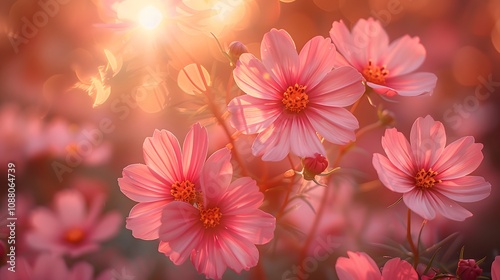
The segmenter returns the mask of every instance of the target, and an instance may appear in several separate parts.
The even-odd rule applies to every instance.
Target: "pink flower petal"
[[[377,153],[374,153],[372,163],[377,172],[378,176],[380,180],[386,187],[392,191],[400,193],[405,193],[411,191],[414,187],[414,181],[408,175],[404,173],[399,169],[394,166],[387,158]]]
[[[273,73],[268,71],[262,62],[249,53],[245,53],[240,56],[236,67],[233,71],[234,79],[239,88],[250,96],[261,99],[270,100],[277,100],[282,98],[282,95],[287,86],[278,83],[276,78]]]
[[[385,54],[381,58],[383,62],[382,64],[385,65],[389,72],[389,76],[392,77],[403,75],[411,72],[418,68],[423,62],[426,55],[426,51],[422,44],[420,44],[418,37],[412,37],[405,35],[390,44]]]
[[[373,91],[377,93],[378,94],[390,97],[397,95],[398,93],[396,90],[390,87],[383,85],[381,85],[366,81],[366,85],[369,87],[373,89]]]
[[[280,116],[283,111],[283,105],[281,101],[274,102],[258,99],[249,95],[244,95],[235,98],[228,104],[228,109],[231,113],[231,125],[238,130],[246,134],[250,134],[259,133],[269,126]]]
[[[423,72],[417,72],[395,77],[391,77],[387,78],[385,86],[378,85],[371,83],[367,83],[367,85],[374,89],[377,93],[384,94],[390,96],[396,94],[403,96],[416,96],[424,94],[432,94],[437,82],[437,78],[435,74],[431,73]],[[386,93],[387,91],[395,93],[391,94]]]
[[[386,32],[379,21],[370,18],[366,20],[364,19],[359,19],[355,25],[352,30],[352,34],[353,42],[357,48],[361,49],[357,56],[358,60],[365,63],[363,67],[368,65],[368,61],[371,60],[374,64],[378,65],[381,61],[383,53],[388,47],[389,43],[389,39]]]
[[[470,212],[445,196],[436,191],[422,190],[415,189],[415,190],[404,194],[403,199],[406,205],[413,211],[425,219],[430,220],[434,219],[437,213],[449,219],[457,221],[462,221],[473,215]]]
[[[285,30],[280,30],[272,29],[271,31],[265,34],[261,44],[261,55],[262,61],[266,68],[272,72],[281,86],[282,89],[286,89],[288,86],[293,85],[299,81],[296,80],[300,65],[299,58],[293,40]]]
[[[203,127],[201,127],[199,123],[195,123],[192,127],[186,136],[183,146],[183,154],[182,163],[184,170],[183,174],[185,179],[189,180],[196,185],[200,184],[199,183],[199,177],[207,156],[208,146],[208,137],[206,129]]]
[[[167,199],[171,199],[170,188],[173,182],[168,182],[154,173],[144,164],[133,164],[124,168],[122,175],[123,177],[118,179],[118,183],[120,187],[121,192],[131,199],[137,202],[149,202]]]
[[[299,76],[298,84],[307,86],[306,90],[313,88],[324,78],[327,73],[331,71],[334,66],[335,60],[335,53],[336,55],[335,47],[329,38],[326,39],[320,36],[316,36],[307,42],[299,53],[300,68],[298,78]]]
[[[333,70],[325,76],[323,80],[315,87],[308,89],[309,98],[311,104],[332,107],[345,107],[351,105],[359,99],[363,94],[365,90],[365,87],[362,83],[362,75],[356,70],[349,66],[344,66]]]
[[[437,178],[443,180],[450,180],[462,177],[468,175],[475,170],[479,166],[483,159],[483,155],[481,151],[483,147],[483,145],[479,143],[474,143],[474,139],[471,135],[466,137],[463,137],[453,142],[444,149],[440,157],[434,165],[434,170],[438,172]]]
[[[170,131],[164,130],[155,130],[153,137],[146,138],[143,145],[143,152],[146,165],[159,175],[164,178],[169,182],[173,183],[179,180],[183,180],[182,169],[181,154],[178,140]]]
[[[69,276],[67,279],[74,280],[89,280],[94,279],[94,269],[89,263],[83,262],[79,262],[72,266]]]
[[[393,280],[418,280],[419,278],[417,273],[410,263],[407,262],[398,258],[394,258],[386,262],[383,268],[382,273],[382,279]]]
[[[381,274],[379,269],[373,259],[363,252],[355,252],[347,251],[348,258],[342,257],[338,257],[335,267],[339,280],[354,280],[358,279],[373,280],[381,280]]]
[[[69,271],[64,261],[61,257],[47,254],[42,254],[44,255],[39,255],[34,264],[33,269],[32,279],[42,279],[63,280],[67,280],[69,275]]]
[[[136,238],[147,240],[153,240],[158,238],[158,230],[160,226],[161,222],[161,215],[163,208],[171,201],[165,200],[160,201],[139,203],[132,208],[129,215],[126,220],[126,228],[132,230],[132,235]]]
[[[414,177],[416,172],[416,166],[414,166],[414,157],[411,151],[410,145],[407,140],[402,133],[398,132],[394,127],[390,129],[386,129],[385,133],[381,140],[382,146],[387,155],[390,162],[394,164],[394,166],[404,173],[410,177]]]
[[[252,152],[254,156],[262,156],[262,160],[267,161],[279,161],[285,158],[288,154],[290,150],[290,132],[291,120],[288,118],[283,116],[280,117],[270,126],[261,132],[259,133],[252,146]]]
[[[218,239],[213,239],[215,242],[213,249],[207,246],[207,249],[218,250],[224,261],[227,266],[232,269],[237,273],[240,273],[243,269],[248,270],[253,266],[257,265],[259,257],[259,252],[254,244],[245,239],[241,239],[239,235],[233,235],[228,231],[222,231],[217,234]],[[213,259],[216,261],[218,259]]]
[[[62,230],[62,225],[52,211],[48,209],[44,208],[38,208],[33,210],[30,218],[31,222],[31,227],[32,225],[34,231],[44,236],[49,237],[54,237],[58,235]]]
[[[160,250],[165,249],[169,249],[161,252],[170,254],[170,259],[177,265],[182,264],[191,254],[194,249],[200,250],[200,242],[204,234],[202,225],[200,221],[200,215],[198,209],[187,203],[178,201],[175,201],[166,205],[162,214],[161,223],[159,231],[159,237],[162,242],[169,242],[167,246],[158,247]]]
[[[367,62],[366,60],[360,60],[366,57],[364,53],[367,51],[362,47],[355,45],[353,41],[353,37],[341,19],[339,22],[333,22],[332,27],[329,33],[332,40],[336,47],[338,52],[345,58],[345,61],[347,61],[354,67],[361,72]],[[339,63],[339,59],[337,59],[337,63]]]
[[[57,193],[54,199],[55,201],[55,208],[56,212],[59,217],[59,222],[66,226],[70,226],[81,223],[85,220],[86,213],[87,211],[84,198],[79,192],[72,190],[64,190],[58,193]]]
[[[120,229],[123,219],[122,215],[118,212],[112,212],[105,214],[98,223],[94,224],[91,230],[90,234],[89,239],[96,241],[101,241],[106,240],[116,235]]]
[[[496,256],[495,259],[492,264],[491,268],[491,272],[492,280],[500,280],[500,256]]]
[[[270,214],[258,209],[255,209],[251,211],[247,210],[245,214],[242,210],[238,213],[235,211],[224,213],[224,225],[228,228],[225,229],[241,239],[245,239],[255,244],[265,244],[273,239],[275,229],[276,219]]]
[[[431,116],[427,115],[425,118],[419,117],[414,123],[411,129],[410,136],[410,142],[417,169],[424,168],[426,171],[434,165],[441,155],[446,145],[446,136],[444,127],[442,123],[434,120]]]
[[[293,116],[293,118],[290,125],[291,125],[290,131],[292,136],[290,140],[290,144],[291,152],[300,157],[303,158],[310,156],[312,156],[316,153],[322,154],[326,154],[324,147],[321,142],[316,133],[315,129],[310,122],[308,117],[301,115],[303,116]]]
[[[231,182],[233,171],[232,165],[230,161],[231,157],[231,151],[227,148],[222,148],[211,155],[206,162],[201,175],[201,189],[204,199],[204,207],[216,206],[226,191]]]
[[[260,191],[254,180],[248,177],[243,177],[237,179],[231,183],[227,190],[223,195],[221,201],[218,206],[224,211],[224,215],[233,215],[243,213],[247,213],[256,209],[262,205],[263,200],[264,196]]]
[[[467,176],[458,178],[451,180],[447,180],[437,184],[434,187],[437,191],[449,198],[456,201],[461,202],[475,202],[483,199],[489,196],[491,191],[491,184],[485,181],[483,177],[475,176]]]
[[[31,248],[42,251],[45,251],[57,254],[62,254],[66,252],[66,246],[62,245],[59,241],[60,235],[47,236],[35,231],[31,231],[26,233],[26,242]]]
[[[316,131],[329,142],[342,145],[355,140],[355,135],[354,130],[358,128],[359,126],[357,119],[347,110],[343,108],[320,106],[309,107],[307,113],[307,117],[310,122]]]
[[[218,243],[218,237],[210,235],[211,236],[207,236],[197,249],[196,253],[192,255],[191,260],[193,264],[199,273],[205,274],[207,278],[217,279],[221,279],[227,267],[225,260],[225,258],[222,253],[220,245]]]
[[[84,244],[80,244],[77,246],[67,245],[64,252],[66,252],[73,258],[79,257],[83,255],[98,251],[100,246],[96,243],[92,242],[85,242]]]

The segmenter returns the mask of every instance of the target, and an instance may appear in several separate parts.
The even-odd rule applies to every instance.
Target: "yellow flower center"
[[[377,84],[384,85],[385,83],[385,79],[389,72],[384,66],[381,67],[374,65],[370,59],[367,66],[363,69],[363,75],[367,81]]]
[[[86,234],[85,233],[82,229],[78,227],[75,227],[68,230],[67,230],[64,236],[64,240],[69,243],[76,244],[80,243],[81,242],[85,239]]]
[[[206,209],[200,208],[200,220],[205,228],[206,229],[213,228],[216,226],[220,224],[220,220],[222,216],[222,214],[219,207],[214,207],[212,208]]]
[[[181,182],[177,181],[173,183],[170,192],[173,197],[175,201],[181,201],[191,203],[191,204],[196,201],[197,195],[194,184],[188,180],[185,180]]]
[[[430,169],[426,172],[423,168],[419,170],[415,176],[415,186],[418,188],[428,189],[434,187],[435,183],[440,183],[443,181],[439,180],[436,180],[434,177],[438,174],[437,172]]]
[[[305,91],[306,87],[301,85],[296,84],[293,86],[289,86],[285,92],[284,91],[282,102],[287,110],[294,113],[299,113],[305,109],[309,101],[308,96]]]

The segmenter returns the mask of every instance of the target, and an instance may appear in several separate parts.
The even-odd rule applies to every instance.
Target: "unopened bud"
[[[303,175],[305,180],[313,180],[315,176],[321,174],[328,166],[328,162],[327,158],[322,155],[318,153],[314,153],[314,157],[307,157],[303,159]]]
[[[392,112],[389,111],[384,109],[377,112],[377,113],[379,120],[383,126],[388,127],[394,127],[396,123],[395,116]]]
[[[468,260],[461,259],[458,263],[457,272],[457,276],[462,280],[475,280],[482,274],[482,270],[478,265],[474,259],[466,259]]]
[[[241,54],[246,53],[248,53],[248,49],[247,48],[244,44],[239,41],[234,41],[229,44],[228,53],[229,56],[233,65],[236,64],[236,63],[241,55]]]

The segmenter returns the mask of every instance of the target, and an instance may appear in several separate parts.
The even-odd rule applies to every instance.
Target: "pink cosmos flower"
[[[159,251],[164,252],[177,266],[183,263],[189,257],[199,273],[204,273],[207,277],[220,279],[228,266],[239,274],[243,269],[247,270],[257,264],[259,257],[259,252],[254,244],[265,244],[273,238],[275,226],[275,218],[259,209],[264,198],[255,181],[247,177],[239,178],[231,182],[233,171],[230,161],[230,152],[226,147],[214,153],[207,161],[201,174],[200,185],[197,202],[193,205],[176,201],[170,203],[164,207],[160,232],[160,239],[165,242],[160,244]]]
[[[491,272],[492,280],[500,280],[500,256],[496,256],[495,259],[492,264],[491,268]]]
[[[483,159],[482,150],[483,144],[474,143],[474,138],[470,136],[461,138],[446,146],[446,136],[444,127],[442,123],[434,120],[430,115],[424,118],[418,118],[413,124],[410,135],[410,144],[403,135],[394,128],[386,130],[385,135],[382,139],[382,146],[388,157],[375,153],[372,162],[382,183],[389,189],[395,192],[402,193],[405,204],[413,211],[425,219],[431,220],[435,218],[437,213],[449,219],[462,221],[473,214],[455,202],[474,202],[484,199],[490,194],[491,186],[483,177],[475,176],[466,176],[477,168]]]
[[[32,266],[27,262],[25,258],[21,257],[17,260],[17,264],[14,272],[7,270],[11,266],[7,265],[3,266],[0,270],[0,279],[9,280],[44,280],[48,279],[53,280],[90,280],[94,279],[99,280],[105,280],[114,279],[111,270],[102,271],[97,277],[94,277],[94,269],[88,262],[79,262],[75,264],[70,268],[67,267],[62,257],[60,256],[48,254],[40,254],[36,259]]]
[[[302,157],[312,156],[316,153],[326,154],[317,132],[328,141],[337,144],[344,144],[355,139],[354,130],[358,128],[358,121],[349,111],[342,107],[349,106],[359,99],[364,91],[360,74],[351,67],[345,66],[332,70],[335,60],[335,47],[329,39],[318,36],[308,41],[298,55],[294,42],[286,31],[273,29],[264,35],[261,46],[261,61],[251,54],[245,52],[241,55],[234,71],[235,82],[246,95],[235,97],[227,107],[232,114],[231,121],[232,126],[246,134],[259,133],[252,147],[252,153],[267,161],[280,161],[290,152]]]
[[[436,84],[437,78],[434,74],[422,72],[411,73],[423,63],[426,55],[425,49],[419,42],[419,38],[406,35],[389,44],[388,36],[379,21],[369,18],[368,20],[360,19],[355,25],[350,33],[343,22],[333,22],[330,35],[338,51],[343,57],[338,57],[337,64],[342,65],[351,65],[355,68],[364,76],[367,85],[377,93],[388,96],[400,95],[405,96],[414,96],[432,92]]]
[[[171,132],[164,130],[155,130],[153,137],[148,137],[144,142],[143,147],[145,164],[133,164],[125,167],[122,173],[123,177],[118,179],[121,191],[129,198],[139,203],[132,208],[126,222],[126,228],[131,230],[134,237],[146,240],[153,240],[159,237],[158,232],[161,222],[161,214],[164,207],[170,202],[175,200],[193,203],[195,199],[195,191],[199,189],[200,181],[200,173],[205,162],[208,148],[208,138],[206,129],[195,123],[188,133],[184,141],[182,153],[178,140]]]
[[[347,251],[348,258],[343,257],[339,257],[335,266],[338,277],[341,280],[354,280],[358,279],[371,280],[389,279],[394,280],[418,279],[418,275],[409,262],[396,258],[394,258],[386,262],[381,272],[380,270],[372,258],[363,252],[355,252]]]
[[[87,210],[83,195],[76,191],[72,190],[63,190],[55,195],[54,202],[54,211],[43,207],[34,210],[30,218],[33,229],[26,234],[28,244],[33,248],[57,254],[67,254],[76,257],[99,249],[99,243],[109,239],[117,234],[121,223],[122,217],[118,212],[111,212],[99,218],[104,204],[104,197],[96,198]]]

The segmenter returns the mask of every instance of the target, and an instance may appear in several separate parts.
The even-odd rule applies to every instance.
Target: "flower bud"
[[[466,259],[468,260],[461,259],[458,263],[457,272],[456,272],[459,279],[464,280],[476,280],[482,273],[482,269],[479,267],[474,259]]]
[[[302,162],[303,164],[303,175],[305,180],[313,180],[315,176],[321,174],[328,166],[328,160],[322,155],[318,153],[314,153],[314,157],[308,157],[304,158]]]
[[[244,44],[239,41],[234,41],[229,44],[228,53],[229,56],[233,65],[236,64],[236,63],[241,55],[241,54],[246,53],[248,53],[248,49],[247,48]]]
[[[384,109],[377,112],[378,117],[383,126],[388,127],[394,127],[396,123],[395,116],[392,112],[389,111]]]

